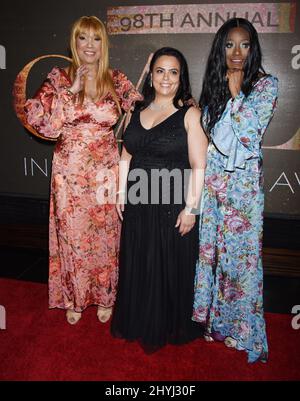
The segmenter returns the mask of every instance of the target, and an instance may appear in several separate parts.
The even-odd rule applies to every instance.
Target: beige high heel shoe
[[[224,341],[224,344],[229,348],[236,348],[237,346],[237,342],[234,338],[230,337],[226,337]]]
[[[66,317],[69,324],[73,325],[77,323],[81,318],[81,312],[75,312],[74,310],[70,309],[69,308],[66,312]]]
[[[108,307],[108,308],[100,306],[98,306],[97,311],[97,316],[100,322],[102,323],[106,323],[110,318],[112,314],[112,307]]]
[[[208,342],[214,342],[214,341],[213,337],[208,334],[204,334],[204,336],[203,336],[205,341]]]

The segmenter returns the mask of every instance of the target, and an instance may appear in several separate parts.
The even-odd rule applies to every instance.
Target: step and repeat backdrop
[[[207,58],[214,35],[223,22],[234,16],[244,17],[251,21],[259,33],[265,70],[279,78],[280,88],[278,108],[265,137],[263,146],[266,202],[265,211],[268,216],[300,219],[300,9],[300,1],[271,1],[247,3],[243,1],[163,1],[123,1],[107,0],[65,1],[53,0],[49,3],[39,2],[35,0],[19,1],[13,0],[2,4],[0,18],[0,125],[1,129],[0,194],[43,199],[48,199],[52,154],[56,142],[43,140],[26,128],[22,108],[25,97],[32,97],[53,66],[67,66],[69,34],[72,23],[82,15],[96,15],[106,23],[110,38],[110,55],[111,67],[122,69],[135,84],[138,80],[150,53],[163,46],[173,46],[183,52],[188,61],[194,98],[198,101]]]

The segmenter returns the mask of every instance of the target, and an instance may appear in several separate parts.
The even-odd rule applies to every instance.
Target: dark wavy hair
[[[208,58],[199,104],[200,107],[203,111],[201,119],[202,126],[209,136],[212,129],[221,117],[225,109],[226,105],[231,96],[226,78],[227,67],[226,60],[226,42],[230,30],[239,27],[244,29],[249,33],[250,43],[250,49],[244,67],[244,77],[241,89],[245,96],[248,96],[256,82],[261,76],[266,74],[262,66],[262,55],[257,32],[252,24],[247,20],[243,18],[231,18],[223,24],[217,32],[213,41],[211,50]]]
[[[149,106],[150,103],[154,100],[155,96],[155,90],[153,86],[151,86],[151,75],[153,71],[153,67],[158,59],[163,56],[171,56],[175,57],[178,61],[180,66],[180,80],[178,89],[173,100],[173,103],[176,108],[179,109],[190,99],[192,98],[191,91],[187,61],[181,52],[174,48],[168,47],[164,47],[159,49],[155,52],[153,56],[150,64],[149,71],[145,79],[144,84],[142,89],[142,93],[144,98],[142,102],[137,102],[136,107],[137,109],[142,110]],[[182,101],[182,105],[179,104],[179,101]]]

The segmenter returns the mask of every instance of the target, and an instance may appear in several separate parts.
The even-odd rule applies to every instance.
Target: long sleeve
[[[132,83],[126,76],[124,73],[118,70],[114,70],[114,74],[115,88],[117,94],[120,100],[120,105],[122,109],[126,112],[127,112],[136,101],[139,101],[143,99],[143,96],[137,91]]]
[[[275,77],[269,75],[262,78],[257,82],[249,96],[246,98],[242,92],[231,102],[231,124],[235,135],[241,144],[256,157],[259,156],[260,149],[263,136],[276,108],[278,92],[278,79]]]
[[[73,96],[67,91],[68,81],[59,68],[55,67],[48,75],[47,78],[33,99],[28,99],[24,107],[28,123],[41,134],[45,136],[45,137],[56,138],[60,135],[60,131],[65,121],[64,105],[71,100]]]

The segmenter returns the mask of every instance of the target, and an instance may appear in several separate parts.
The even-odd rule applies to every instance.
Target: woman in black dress
[[[120,217],[123,221],[121,237],[119,282],[115,309],[111,329],[114,336],[130,340],[139,340],[146,352],[152,352],[168,343],[182,344],[190,341],[202,335],[200,326],[191,320],[193,304],[193,287],[196,261],[198,257],[198,214],[206,163],[207,139],[200,125],[200,110],[187,104],[192,100],[187,65],[184,57],[178,50],[171,48],[161,48],[153,56],[143,89],[144,101],[139,104],[133,114],[124,136],[124,145],[121,158],[117,209]]]

